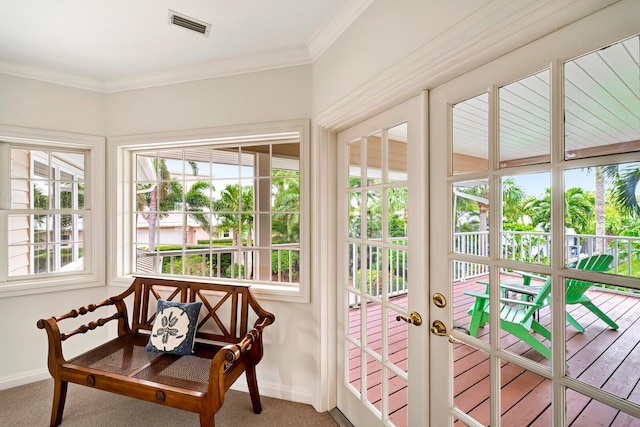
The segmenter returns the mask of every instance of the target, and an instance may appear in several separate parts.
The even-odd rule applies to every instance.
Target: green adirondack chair
[[[545,338],[551,340],[551,333],[534,318],[534,313],[546,304],[551,288],[551,281],[547,280],[532,301],[514,300],[506,298],[500,298],[500,328],[515,336],[526,343],[545,357],[551,359],[550,349],[531,333],[531,330],[537,332]],[[477,336],[479,327],[484,326],[489,320],[489,295],[485,293],[463,291],[467,295],[475,297],[475,301],[471,311],[471,322],[469,328],[470,335]]]
[[[565,299],[566,305],[581,304],[595,314],[599,318],[605,322],[613,329],[618,329],[618,325],[607,315],[598,308],[585,293],[595,283],[574,279],[566,279],[566,294]],[[608,271],[613,260],[613,255],[600,254],[590,256],[568,264],[567,267],[576,269],[600,272],[604,272]],[[500,286],[502,290],[518,293],[524,295],[528,299],[535,298],[541,287],[533,286],[529,286],[531,282],[531,276],[522,273],[523,279],[523,285],[505,284]],[[584,329],[570,313],[566,311],[566,318],[567,322],[580,332],[584,332]]]
[[[618,326],[612,319],[598,308],[585,293],[595,283],[572,279],[566,279],[566,304],[581,304],[595,314],[613,329],[617,330]],[[605,272],[609,270],[613,259],[612,255],[601,254],[582,259],[577,264],[575,268],[578,269],[601,272]],[[584,333],[584,329],[567,311],[566,315],[567,321],[579,331]]]

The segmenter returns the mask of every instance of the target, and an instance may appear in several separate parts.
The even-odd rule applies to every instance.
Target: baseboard
[[[39,381],[45,380],[51,378],[51,377],[47,369],[43,369],[41,370],[37,370],[31,371],[18,375],[5,377],[0,379],[0,390],[4,390]]]
[[[305,390],[294,389],[290,387],[286,387],[280,384],[268,383],[261,382],[258,380],[259,391],[260,395],[304,404],[313,405],[314,401],[313,395],[311,391]],[[244,392],[248,392],[246,381],[243,381],[241,376],[231,387],[231,389]]]

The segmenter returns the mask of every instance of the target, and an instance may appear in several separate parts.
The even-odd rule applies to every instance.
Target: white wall
[[[5,326],[2,330],[2,344],[0,348],[0,389],[18,385],[49,377],[46,367],[47,344],[45,332],[36,328],[37,319],[63,314],[74,308],[104,300],[106,296],[106,287],[99,287],[82,290],[66,291],[18,297],[0,298],[0,322]],[[0,124],[5,125],[95,135],[106,135],[106,97],[102,94],[23,78],[0,74]],[[65,356],[72,356],[83,348],[70,339]],[[86,347],[94,345],[106,337],[106,333],[98,333],[86,340]]]
[[[444,2],[438,2],[419,0],[376,0],[316,62],[313,69],[313,100],[314,114],[322,112],[412,53],[452,26],[490,2],[489,0],[470,1],[466,0],[452,0]]]
[[[8,75],[0,74],[0,124],[6,125],[93,135],[106,135],[106,99],[104,94]]]
[[[259,123],[306,118],[311,118],[311,65],[288,68],[152,88],[108,94],[108,136],[118,136],[244,124]]]

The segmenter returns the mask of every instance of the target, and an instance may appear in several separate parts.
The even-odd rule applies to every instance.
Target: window
[[[59,283],[66,288],[69,284],[93,282],[100,269],[93,263],[95,250],[92,246],[98,232],[90,226],[95,223],[95,201],[93,197],[95,186],[101,184],[96,178],[103,167],[94,164],[100,138],[80,137],[49,132],[32,139],[18,136],[34,132],[2,126],[0,137],[2,176],[0,187],[0,210],[2,214],[2,245],[7,252],[0,267],[0,292],[19,292],[27,289],[48,287]],[[59,138],[63,141],[48,141],[46,137]]]
[[[306,274],[305,250],[303,246],[305,225],[305,187],[307,180],[305,145],[306,127],[294,124],[291,131],[248,133],[241,136],[216,136],[217,130],[212,130],[196,142],[172,141],[170,145],[151,142],[144,144],[127,144],[128,138],[118,140],[121,167],[129,179],[117,191],[128,195],[120,207],[124,219],[118,226],[120,239],[128,249],[122,258],[118,275],[145,274],[197,277],[251,283],[257,292],[301,297],[307,293],[304,278]],[[127,240],[127,229],[132,237]]]

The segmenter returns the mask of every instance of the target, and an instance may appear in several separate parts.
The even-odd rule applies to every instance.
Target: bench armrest
[[[133,285],[120,295],[113,297],[96,304],[91,304],[72,310],[65,314],[44,319],[39,319],[36,324],[39,329],[45,329],[48,337],[49,351],[49,365],[51,369],[52,364],[65,362],[62,352],[62,342],[75,335],[82,334],[103,326],[113,320],[118,320],[118,334],[122,335],[130,331],[128,323],[127,308],[124,299],[134,291]],[[113,306],[117,309],[113,315],[95,320],[82,325],[75,329],[64,333],[60,331],[59,323],[65,319],[76,318],[94,312],[96,309],[107,306]]]

